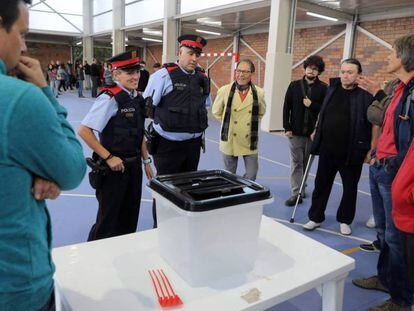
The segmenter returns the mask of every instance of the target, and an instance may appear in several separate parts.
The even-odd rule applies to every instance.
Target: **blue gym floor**
[[[378,304],[387,299],[387,295],[383,293],[358,289],[351,284],[352,278],[370,276],[376,273],[377,253],[367,253],[357,249],[359,244],[372,241],[375,237],[375,230],[366,228],[365,223],[372,211],[369,191],[368,168],[364,167],[359,185],[356,216],[352,226],[352,236],[345,237],[339,234],[339,225],[336,221],[336,210],[341,198],[342,192],[341,181],[338,175],[329,200],[326,215],[326,219],[321,228],[311,232],[304,231],[300,226],[308,220],[307,213],[310,203],[310,197],[313,190],[313,183],[317,165],[317,158],[314,162],[308,182],[307,196],[303,204],[299,205],[295,219],[295,224],[288,223],[292,212],[292,207],[285,207],[284,202],[290,195],[289,172],[289,150],[287,140],[283,135],[261,132],[259,140],[259,169],[257,182],[270,188],[274,198],[274,202],[264,207],[264,214],[275,219],[296,230],[339,251],[348,251],[349,255],[356,260],[356,269],[352,271],[346,280],[344,298],[344,311],[350,311],[365,310],[369,307]],[[86,241],[90,227],[94,222],[97,210],[97,202],[86,176],[81,185],[75,190],[63,193],[57,200],[47,202],[52,219],[54,239],[53,244],[57,247]],[[86,98],[79,99],[76,92],[72,91],[61,95],[58,100],[68,111],[68,120],[76,130],[93,102],[89,91],[85,91]],[[199,169],[223,168],[221,154],[218,148],[219,130],[219,124],[216,120],[210,119],[210,125],[206,132],[206,153],[202,154]],[[321,298],[315,289],[270,309],[274,311],[321,310]],[[138,227],[138,231],[145,230],[152,228],[152,218],[151,209],[152,201],[150,193],[144,186]],[[244,172],[244,163],[240,160],[238,172],[241,176]],[[85,156],[90,156],[91,150],[83,143]]]

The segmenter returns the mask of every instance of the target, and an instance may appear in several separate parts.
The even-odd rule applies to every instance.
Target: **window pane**
[[[54,13],[41,12],[31,11],[29,18],[29,28],[33,30],[45,30],[54,31],[71,32],[75,32],[79,33],[80,31],[67,22],[61,17],[58,14]],[[81,29],[82,29],[82,17],[74,16],[64,16],[70,21]]]
[[[111,12],[106,13],[93,18],[93,31],[94,33],[108,30],[111,30],[113,26],[112,14],[112,10]]]
[[[54,11],[43,3],[40,3],[38,4],[31,9],[28,10],[30,11],[43,11],[52,12]]]
[[[134,3],[125,7],[125,24],[126,26],[157,20],[163,18],[164,12],[164,0],[145,0],[135,3]]]
[[[186,13],[214,7],[237,2],[242,2],[244,1],[236,0],[205,0],[201,1],[187,0],[181,0],[181,14]]]
[[[96,15],[103,12],[110,10],[112,10],[112,0],[93,0],[93,15]]]
[[[45,1],[45,3],[52,7],[55,10],[60,13],[77,14],[82,15],[83,13],[83,7],[82,9],[83,1],[81,0],[72,0],[68,1],[56,0],[49,0]]]

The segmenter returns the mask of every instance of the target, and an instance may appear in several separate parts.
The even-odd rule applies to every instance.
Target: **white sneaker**
[[[352,231],[350,226],[348,224],[342,223],[340,225],[340,233],[343,235],[351,235]]]
[[[371,215],[368,220],[367,219],[366,226],[369,228],[375,228],[376,225],[375,220],[373,215]]]
[[[321,223],[317,223],[313,221],[310,221],[305,224],[301,226],[306,230],[312,231],[313,230],[319,227]]]

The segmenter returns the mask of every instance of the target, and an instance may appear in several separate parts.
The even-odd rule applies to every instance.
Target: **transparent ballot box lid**
[[[269,189],[254,182],[223,170],[204,170],[192,172],[159,176],[152,179],[149,184],[150,188],[182,209],[186,211],[195,212],[199,212],[222,208],[231,206],[269,199],[271,196]]]

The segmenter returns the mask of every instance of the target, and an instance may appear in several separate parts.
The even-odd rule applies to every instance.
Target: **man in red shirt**
[[[405,261],[407,265],[410,282],[412,287],[414,287],[414,168],[414,139],[410,148],[392,184],[392,197],[393,205],[392,214],[395,225],[401,231],[403,238]]]
[[[410,94],[414,86],[414,35],[407,35],[396,40],[388,59],[387,71],[396,75],[399,81],[391,97],[390,103],[386,110],[381,133],[378,139],[376,151],[372,155],[370,170],[370,185],[374,216],[381,249],[377,267],[377,275],[364,279],[353,279],[353,284],[362,288],[384,291],[389,293],[391,298],[382,304],[368,310],[374,311],[379,310],[410,310],[413,303],[413,291],[408,280],[407,266],[404,260],[404,256],[402,234],[396,227],[392,218],[392,205],[391,186],[394,178],[406,154],[414,133],[414,103]],[[386,96],[378,84],[362,76],[359,80],[359,86],[366,89],[380,101]]]

